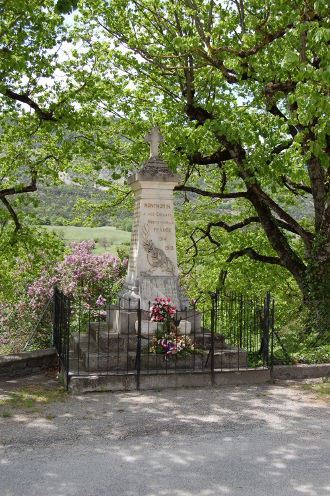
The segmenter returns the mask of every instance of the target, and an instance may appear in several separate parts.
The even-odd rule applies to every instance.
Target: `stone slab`
[[[177,277],[145,276],[140,278],[139,282],[139,286],[141,301],[141,308],[145,309],[149,309],[153,303],[156,297],[170,298],[172,303],[179,309],[181,309],[180,294],[180,290]]]
[[[143,320],[141,322],[141,333],[142,335],[151,337],[158,329],[162,330],[163,328],[162,323],[161,325],[156,322]],[[190,335],[191,331],[191,323],[188,321],[181,321],[179,326],[177,330],[179,334],[186,335]],[[138,331],[138,321],[135,322],[135,326],[136,334]]]
[[[30,352],[22,352],[15,355],[0,356],[0,377],[11,377],[29,375],[36,373],[49,368],[50,369],[56,367],[58,363],[57,354],[55,348],[51,348],[43,350],[38,350]]]
[[[204,371],[189,372],[183,371],[177,371],[172,373],[140,374],[140,390],[167,389],[171,388],[192,387],[210,387],[212,383],[211,373]],[[137,378],[136,374],[115,374],[113,375],[71,376],[69,384],[69,391],[74,394],[86,393],[96,391],[133,391],[137,389]],[[248,369],[240,371],[215,371],[214,378],[214,384],[219,387],[230,385],[239,385],[243,384],[250,385],[266,383],[270,380],[270,371],[266,369]]]
[[[273,367],[273,379],[289,379],[287,380],[315,378],[324,377],[329,377],[330,373],[330,362],[325,364],[309,364],[287,365],[279,366],[277,365]]]

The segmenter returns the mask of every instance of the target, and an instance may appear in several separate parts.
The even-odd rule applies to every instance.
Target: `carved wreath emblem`
[[[161,268],[173,276],[175,272],[175,268],[173,263],[170,259],[162,249],[156,247],[154,243],[150,238],[150,233],[149,228],[146,223],[143,228],[143,233],[142,231],[143,238],[142,238],[144,250],[147,252],[147,258],[148,262],[151,267],[157,267]]]

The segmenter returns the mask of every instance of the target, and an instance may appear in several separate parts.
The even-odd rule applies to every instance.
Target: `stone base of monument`
[[[137,332],[123,334],[110,329],[109,324],[105,323],[90,323],[89,332],[71,335],[71,357],[79,367],[79,373],[116,373],[132,371],[136,370]],[[209,369],[211,364],[210,356],[211,334],[206,332],[195,332],[189,336],[196,348],[196,352],[182,356],[171,355],[166,360],[164,354],[147,353],[147,346],[150,341],[146,336],[142,334],[141,349],[141,359],[140,363],[141,373],[161,370],[196,370]],[[230,369],[247,367],[247,352],[227,345],[223,336],[216,334],[214,342],[214,365],[216,369]],[[189,322],[185,321],[185,326],[189,328]],[[149,333],[151,340],[153,333]]]
[[[112,330],[121,334],[133,334],[138,331],[136,325],[137,319],[137,309],[125,309],[121,308],[117,305],[110,305],[107,312],[107,321],[106,325]],[[201,328],[201,313],[190,309],[183,311],[177,311],[174,318],[179,321],[185,321],[190,323],[185,326],[187,333],[199,333]],[[141,310],[141,316],[144,330],[145,330],[148,322],[150,328],[154,323],[149,320],[149,312]],[[190,324],[190,332],[188,329],[189,324]]]
[[[158,331],[163,331],[163,325],[149,320],[141,320],[141,332],[142,336],[150,337]],[[178,334],[188,336],[191,334],[191,322],[185,320],[181,320],[179,326],[177,330]],[[135,330],[138,334],[138,320],[135,323]]]
[[[155,373],[141,374],[139,378],[139,390],[156,390],[173,388],[192,387],[209,387],[212,385],[218,387],[227,386],[248,385],[265,384],[271,380],[270,373],[270,369],[260,368],[233,370],[216,370],[212,379],[210,372],[205,370],[200,372],[190,373],[186,371],[179,371],[173,372],[169,371],[161,373]],[[69,391],[73,394],[80,394],[89,392],[106,391],[119,392],[136,391],[137,387],[137,375],[134,373],[126,374],[99,374],[73,375],[70,380],[69,385]]]

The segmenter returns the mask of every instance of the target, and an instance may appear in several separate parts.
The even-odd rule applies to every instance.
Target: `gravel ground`
[[[323,496],[330,495],[330,477],[329,404],[326,399],[316,397],[304,381],[280,383],[273,385],[186,389],[128,393],[99,393],[77,396],[65,396],[64,400],[28,408],[0,406],[0,496],[86,495],[123,496],[217,496],[226,495]],[[39,376],[0,383],[0,401],[22,387],[40,383],[45,390],[60,387],[53,379]]]

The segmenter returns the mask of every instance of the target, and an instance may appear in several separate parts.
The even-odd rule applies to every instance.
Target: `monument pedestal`
[[[137,333],[137,310],[133,308],[122,308],[117,305],[110,305],[107,312],[107,325],[111,332],[125,335],[129,334],[130,335]],[[175,319],[180,322],[181,333],[189,335],[199,335],[201,332],[201,313],[197,312],[192,309],[188,309],[186,310],[176,312]],[[142,333],[146,332],[151,336],[153,332],[157,329],[157,324],[150,321],[150,316],[148,311],[142,309]]]
[[[117,301],[119,307],[127,309],[137,309],[140,301],[141,308],[145,310],[149,310],[156,297],[170,298],[172,303],[175,305],[178,310],[183,311],[189,308],[189,299],[183,295],[177,276],[150,276],[140,275],[137,282],[138,286],[133,286],[126,283],[123,288],[118,294]]]

